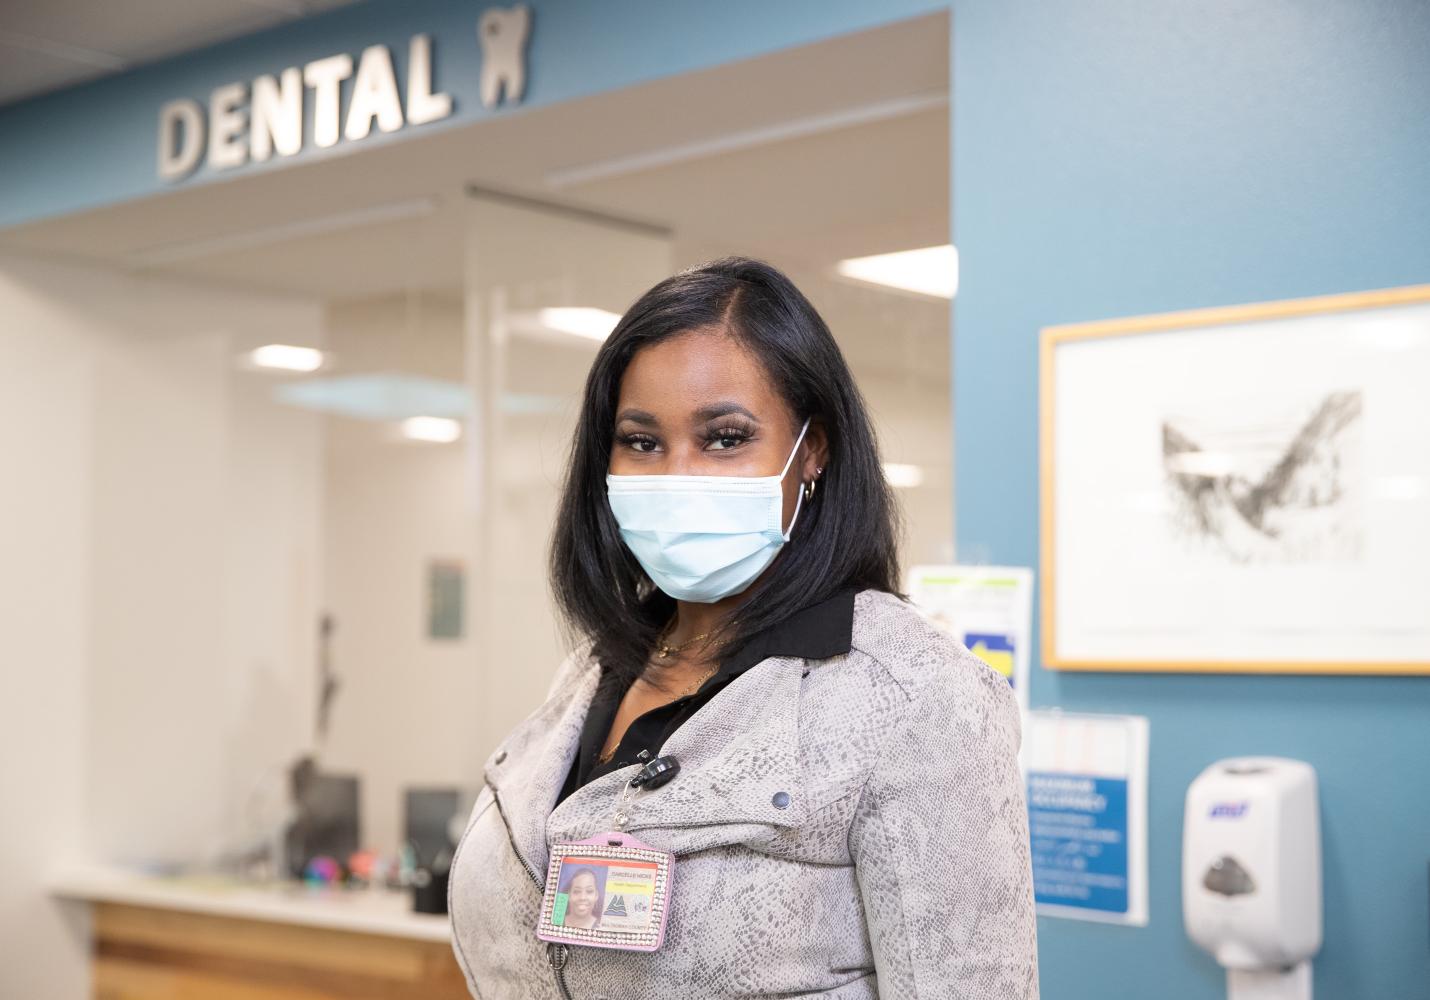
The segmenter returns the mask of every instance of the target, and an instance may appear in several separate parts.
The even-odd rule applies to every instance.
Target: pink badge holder
[[[537,928],[537,937],[544,941],[583,946],[646,952],[657,951],[663,944],[668,916],[674,856],[620,832],[607,832],[585,840],[553,845]],[[569,922],[572,881],[589,878],[595,885],[598,898],[595,927],[581,927]]]

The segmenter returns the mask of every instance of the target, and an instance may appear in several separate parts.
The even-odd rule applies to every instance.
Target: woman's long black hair
[[[550,574],[554,595],[570,629],[591,641],[593,654],[612,678],[628,683],[643,672],[658,635],[674,614],[675,601],[655,588],[623,541],[607,500],[605,482],[611,454],[620,382],[637,351],[680,333],[719,329],[737,338],[760,359],[794,417],[795,429],[807,418],[823,427],[828,443],[828,460],[812,501],[803,505],[791,536],[756,593],[733,612],[723,628],[722,656],[733,654],[754,635],[847,587],[898,592],[897,515],[864,401],[831,332],[812,305],[784,274],[765,262],[733,256],[678,273],[654,286],[630,307],[597,354],[585,386],[551,550]]]

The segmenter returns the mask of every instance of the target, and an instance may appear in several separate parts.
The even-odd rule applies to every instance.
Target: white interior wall
[[[312,650],[308,630],[315,593],[318,425],[308,414],[279,412],[233,363],[234,355],[277,330],[318,341],[321,313],[311,301],[221,291],[82,266],[6,256],[0,260],[0,448],[7,459],[0,485],[0,675],[9,712],[0,733],[0,796],[8,822],[0,831],[0,975],[4,995],[64,998],[86,996],[88,931],[82,910],[47,898],[46,874],[86,859],[168,865],[211,855],[230,843],[242,824],[242,795],[266,762],[290,759],[309,739]]]
[[[5,455],[5,471],[0,477],[0,592],[0,700],[7,708],[0,736],[0,890],[0,991],[8,996],[80,998],[89,991],[87,912],[63,908],[44,896],[45,871],[84,857],[86,845],[86,760],[90,731],[88,712],[90,481],[93,319],[62,308],[65,289],[77,271],[0,256],[0,454]]]

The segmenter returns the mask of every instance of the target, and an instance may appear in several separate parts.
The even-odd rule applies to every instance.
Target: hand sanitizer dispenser
[[[1319,950],[1322,938],[1321,858],[1317,786],[1314,768],[1304,762],[1277,757],[1248,757],[1220,760],[1203,771],[1191,784],[1186,797],[1183,852],[1183,919],[1189,937],[1228,970],[1228,1000],[1311,1000],[1311,959]]]

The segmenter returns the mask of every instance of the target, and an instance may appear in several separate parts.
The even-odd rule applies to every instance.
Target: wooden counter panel
[[[449,944],[264,921],[247,920],[112,903],[95,904],[95,1000],[471,1000]]]

